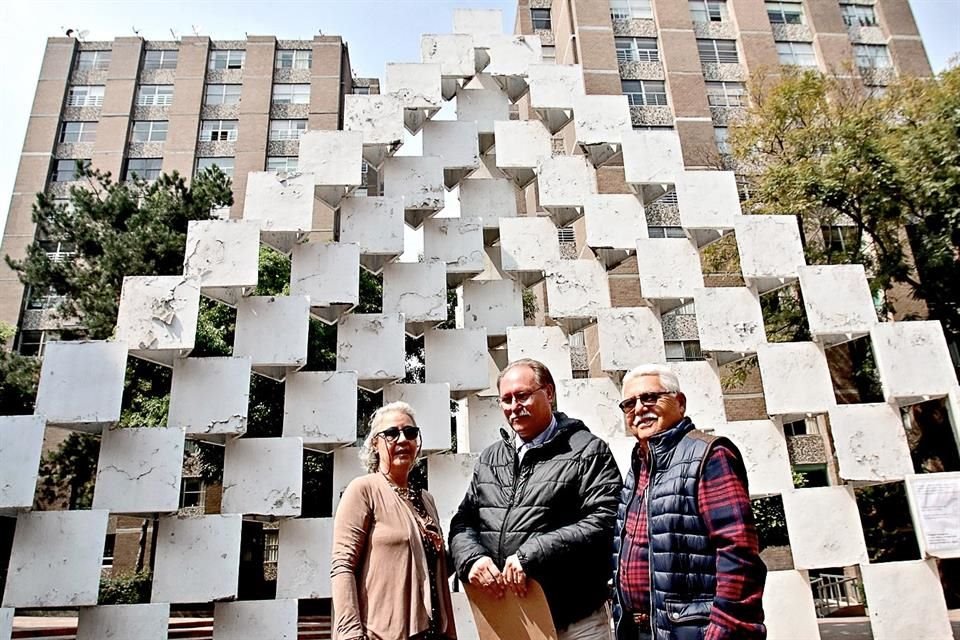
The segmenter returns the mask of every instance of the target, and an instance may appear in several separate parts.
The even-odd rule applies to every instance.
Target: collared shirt
[[[552,437],[557,430],[557,421],[555,415],[551,417],[551,422],[545,430],[528,442],[524,440],[517,433],[515,436],[515,447],[517,450],[520,462],[528,450],[534,447],[542,444]]]
[[[735,454],[727,447],[718,444],[710,453],[698,486],[698,500],[701,516],[717,554],[716,595],[704,640],[734,639],[740,637],[756,637],[763,629],[762,625],[740,620],[732,614],[737,610],[760,609],[761,591],[753,571],[746,571],[739,555],[745,550],[758,548],[757,533],[752,519],[749,493],[734,471]],[[625,612],[650,613],[650,587],[649,543],[646,492],[650,478],[648,462],[641,457],[637,473],[635,494],[628,507],[618,577]]]

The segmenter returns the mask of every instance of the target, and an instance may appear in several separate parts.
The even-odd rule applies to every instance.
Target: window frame
[[[722,155],[732,155],[732,148],[729,141],[729,128],[725,126],[714,126],[714,141],[718,151]]]
[[[169,70],[176,69],[178,61],[179,51],[175,49],[158,49],[156,50],[145,50],[144,55],[142,70],[146,71],[161,70]],[[152,62],[149,60],[154,57],[159,57],[158,61]]]
[[[138,120],[133,122],[130,131],[130,143],[150,143],[165,142],[168,134],[169,124],[168,120]]]
[[[853,44],[854,57],[857,67],[863,69],[893,69],[893,62],[887,45],[881,44]],[[861,55],[870,52],[883,52],[882,56],[872,55]],[[883,64],[876,64],[882,59]],[[865,59],[868,63],[864,64]]]
[[[686,234],[682,226],[678,226],[668,225],[664,226],[656,225],[647,227],[647,237],[650,239],[687,238]]]
[[[167,106],[172,105],[174,85],[164,84],[145,84],[138,86],[136,98],[136,106]],[[165,91],[161,92],[159,89],[169,87],[169,92]],[[153,89],[152,93],[145,92],[148,89]],[[150,97],[150,100],[145,99]]]
[[[688,0],[688,7],[691,17],[691,21],[698,24],[723,23],[729,21],[729,14],[727,8],[726,0]],[[705,19],[698,19],[698,14],[702,14]]]
[[[551,9],[547,8],[530,8],[530,17],[533,31],[542,30],[552,30],[552,16]]]
[[[293,173],[298,171],[299,160],[298,156],[267,156],[265,166],[265,171],[277,173]],[[279,164],[282,159],[284,165],[282,168],[277,166],[271,167],[271,163]],[[292,160],[294,165],[291,169],[290,162]]]
[[[874,6],[868,5],[841,3],[840,8],[843,21],[846,27],[877,27],[879,24]]]
[[[74,61],[73,71],[103,71],[108,70],[112,59],[112,50],[87,50],[79,51]],[[92,57],[92,60],[85,62],[85,57]]]
[[[659,80],[647,80],[621,79],[621,90],[623,95],[627,96],[629,106],[634,107],[646,107],[669,106],[669,100],[665,81]],[[639,83],[639,91],[629,91],[627,87],[627,83]],[[659,87],[650,85],[660,85],[663,90],[658,90]]]
[[[245,54],[247,52],[243,49],[216,49],[210,51],[208,62],[208,70],[215,71],[242,70],[245,65]]]
[[[706,81],[706,93],[709,107],[719,107],[742,108],[748,106],[749,100],[744,83],[735,81]],[[719,89],[719,91],[711,91],[711,89]]]
[[[649,0],[610,0],[609,5],[611,20],[653,19],[652,7]]]
[[[666,362],[677,362],[700,361],[705,359],[699,340],[665,340],[664,344],[665,348],[665,358]],[[677,346],[683,351],[683,357],[678,357],[675,355],[671,356],[670,351],[671,346]]]
[[[204,95],[204,106],[232,106],[240,103],[241,99],[241,95],[242,85],[238,84],[222,83],[205,84]],[[220,88],[219,95],[215,96],[211,89]],[[219,101],[211,101],[211,97],[216,97]],[[226,99],[236,97],[232,102]]]
[[[68,88],[66,107],[78,107],[82,108],[89,107],[102,107],[105,90],[105,85],[73,85]],[[77,101],[80,96],[82,96],[82,102]]]
[[[180,493],[178,505],[178,509],[187,509],[198,508],[202,511],[205,507],[205,484],[200,476],[184,476],[181,481]],[[187,504],[187,495],[192,496],[196,496],[196,503]],[[199,488],[194,489],[192,488],[188,489],[188,482],[191,487],[196,486]]]
[[[214,157],[206,156],[196,158],[194,165],[194,175],[205,169],[215,165],[220,168],[225,175],[232,178],[235,166],[235,158],[232,156],[220,156]],[[201,167],[201,164],[207,165]],[[213,161],[209,163],[205,161]]]
[[[767,0],[764,4],[770,24],[805,25],[805,18],[802,2],[798,1],[784,0]]]
[[[617,60],[622,63],[637,62],[660,62],[659,50],[657,38],[625,36],[617,36],[615,39],[615,49]],[[624,43],[628,47],[621,47]],[[641,48],[641,44],[647,45]],[[652,48],[649,46],[652,42]]]
[[[296,118],[290,119],[271,119],[268,126],[268,141],[295,140],[299,140],[308,129],[308,119]],[[303,128],[287,126],[282,129],[278,126],[281,123],[296,123],[303,122]],[[296,131],[296,135],[288,135],[292,131]]]
[[[697,38],[697,43],[698,55],[702,64],[740,64],[739,53],[736,40],[716,38]],[[725,51],[721,52],[720,43],[724,43],[723,47]],[[732,43],[732,53],[729,49],[729,43]],[[709,59],[704,59],[704,53],[707,53]]]
[[[84,158],[70,158],[68,159],[60,159],[54,160],[51,171],[49,182],[54,183],[62,183],[77,181],[77,173],[76,165],[77,161],[82,161],[86,166],[90,166],[90,159]],[[65,166],[70,166],[70,179],[60,179],[66,172]]]
[[[156,180],[162,173],[162,158],[129,158],[124,169],[124,180],[132,180],[135,174],[140,179],[149,181]],[[151,163],[150,165],[141,170],[131,168],[131,163]]]
[[[273,85],[271,96],[271,105],[310,104],[311,86],[307,83],[282,83]],[[281,95],[278,96],[278,90],[281,90]]]
[[[312,66],[312,49],[277,49],[275,56],[274,69],[310,69]],[[284,60],[289,56],[289,64]]]
[[[775,41],[779,61],[781,65],[813,68],[817,68],[819,64],[813,44],[808,42],[780,41]],[[809,47],[809,53],[796,51],[798,46]],[[802,61],[809,59],[812,60],[812,64],[807,64]],[[791,57],[789,61],[784,58],[788,55]],[[789,49],[788,53],[782,50],[782,49]]]
[[[200,123],[199,142],[236,142],[238,135],[238,120],[234,119],[202,119]],[[224,127],[224,123],[232,123],[232,126]],[[208,137],[204,137],[206,133]]]
[[[850,225],[832,225],[822,224],[820,228],[825,252],[829,254],[836,254],[849,255],[855,252],[853,246],[857,240],[856,226]]]
[[[58,139],[59,144],[76,144],[91,143],[95,142],[98,122],[96,121],[66,121],[61,123],[61,130]],[[76,128],[75,132],[68,135],[75,135],[76,139],[67,140],[68,128]]]

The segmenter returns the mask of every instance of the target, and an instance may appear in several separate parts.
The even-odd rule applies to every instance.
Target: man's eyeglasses
[[[643,393],[633,397],[625,399],[618,405],[624,413],[634,410],[637,404],[646,405],[653,405],[657,403],[661,397],[667,396],[676,394],[674,392],[663,391],[659,392],[653,392]]]
[[[511,395],[502,396],[498,399],[503,408],[509,408],[515,403],[526,406],[530,401],[534,394],[535,394],[544,388],[544,386],[540,386],[533,390],[524,392],[520,391],[516,392]]]
[[[420,427],[408,425],[403,427],[390,427],[376,434],[376,437],[382,437],[389,443],[393,443],[397,441],[402,432],[405,439],[410,441],[415,440],[420,436]]]

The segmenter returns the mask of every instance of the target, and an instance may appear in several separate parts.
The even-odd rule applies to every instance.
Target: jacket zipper
[[[651,637],[655,639],[656,633],[655,603],[653,591],[654,579],[654,562],[652,544],[652,530],[650,518],[652,502],[652,493],[651,489],[654,482],[656,468],[655,455],[648,441],[648,454],[649,472],[647,486],[645,490],[647,499],[647,510],[646,514],[647,522],[647,532],[649,584],[650,618]]]
[[[522,466],[522,462],[516,449],[513,448],[514,464],[514,475],[513,484],[510,501],[507,508],[501,528],[498,549],[498,561],[505,562],[504,552],[503,547],[505,534],[509,516],[516,502],[519,483],[520,474]]]
[[[624,542],[626,535],[627,522],[629,517],[632,506],[636,499],[636,469],[630,469],[634,475],[634,485],[632,491],[632,495],[626,507],[624,514],[624,521],[620,533],[620,554],[618,554],[618,560],[616,570],[619,578],[614,582],[618,594],[620,603],[624,603],[625,599],[620,588],[620,569],[619,565],[624,549]],[[621,616],[626,616],[629,612],[622,611]]]

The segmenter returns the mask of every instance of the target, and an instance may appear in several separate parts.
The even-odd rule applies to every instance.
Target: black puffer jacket
[[[476,464],[471,484],[450,526],[450,547],[460,579],[466,583],[471,566],[477,559],[489,555],[501,570],[507,557],[517,554],[527,575],[540,583],[545,592],[556,627],[561,629],[597,610],[607,598],[611,568],[608,554],[613,539],[621,477],[607,444],[593,435],[581,421],[556,413],[557,431],[549,440],[528,450],[519,463],[512,432],[502,431],[503,440],[485,448]]]

